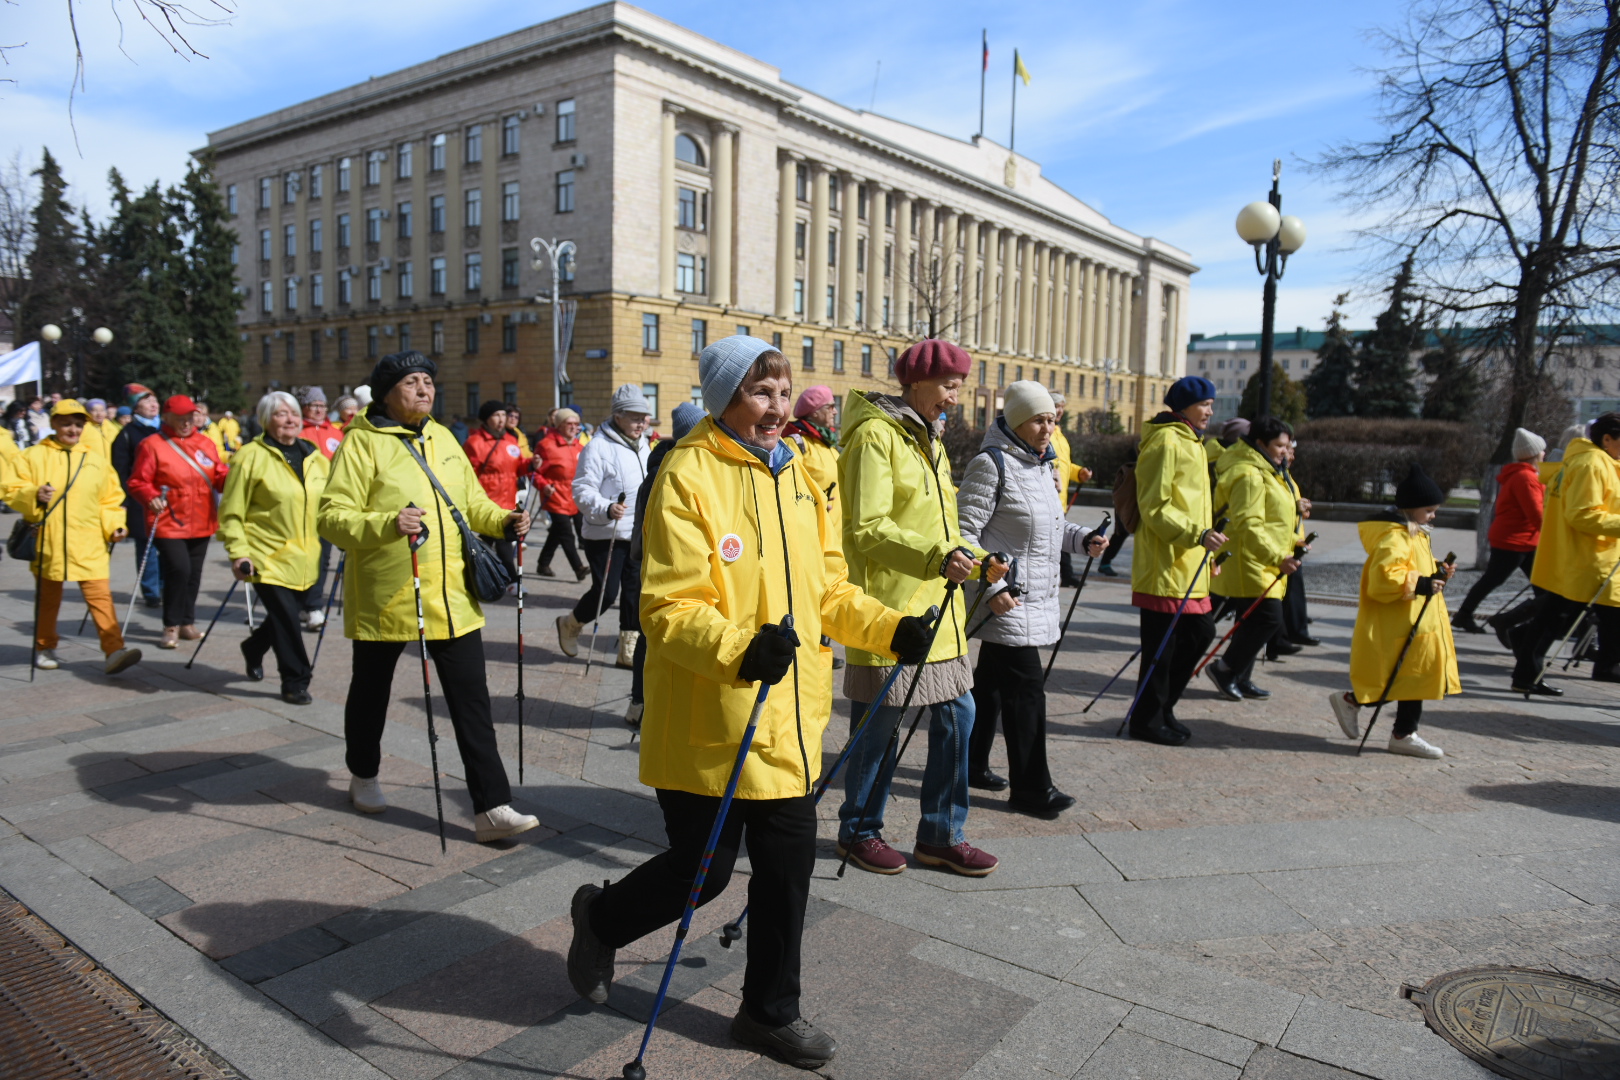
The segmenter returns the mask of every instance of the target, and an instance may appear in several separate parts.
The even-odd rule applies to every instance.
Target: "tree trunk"
[[[1488,533],[1494,514],[1494,503],[1498,489],[1496,478],[1496,466],[1488,463],[1479,483],[1479,511],[1475,530],[1476,536],[1475,569],[1483,571],[1489,559],[1490,551]]]

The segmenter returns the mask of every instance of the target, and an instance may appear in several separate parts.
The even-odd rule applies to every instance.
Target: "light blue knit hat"
[[[730,403],[738,388],[760,355],[766,352],[776,351],[775,346],[762,339],[743,335],[732,335],[716,341],[705,348],[699,357],[699,373],[704,405],[709,414],[718,417]]]
[[[677,441],[687,435],[707,414],[704,409],[694,403],[686,402],[675,407],[672,413],[673,436]]]

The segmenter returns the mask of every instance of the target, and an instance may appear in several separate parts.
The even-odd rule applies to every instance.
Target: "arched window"
[[[691,136],[683,133],[678,135],[675,141],[675,155],[677,160],[701,167],[706,165],[704,153],[699,143]]]

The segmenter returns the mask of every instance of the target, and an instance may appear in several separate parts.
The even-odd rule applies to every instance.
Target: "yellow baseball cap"
[[[53,405],[49,415],[55,417],[77,415],[88,418],[89,414],[87,409],[74,399],[64,398]]]

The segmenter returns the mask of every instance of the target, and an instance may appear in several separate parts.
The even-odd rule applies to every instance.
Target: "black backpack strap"
[[[995,465],[997,472],[997,482],[992,510],[992,514],[998,508],[1004,491],[1006,475],[1005,470],[1005,458],[1003,450],[996,446],[988,446],[981,449],[978,454],[989,456]]]

